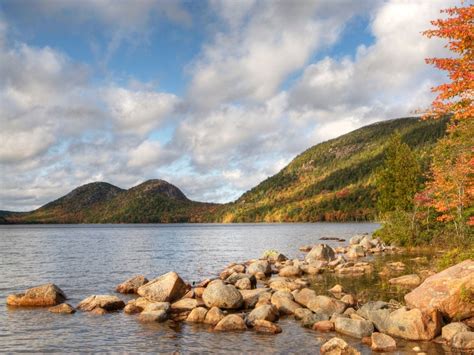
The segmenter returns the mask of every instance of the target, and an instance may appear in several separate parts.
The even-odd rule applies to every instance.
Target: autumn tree
[[[448,58],[427,58],[427,63],[447,72],[449,81],[432,89],[437,95],[430,110],[424,118],[436,118],[447,115],[451,117],[447,136],[439,141],[433,152],[433,160],[431,168],[431,179],[427,185],[427,192],[430,197],[431,206],[439,213],[437,220],[447,223],[453,223],[457,236],[463,238],[468,224],[474,224],[473,214],[474,190],[474,126],[473,122],[474,112],[473,98],[474,91],[474,6],[448,8],[442,11],[448,17],[432,21],[434,28],[424,32],[428,38],[436,37],[448,40],[447,48],[451,51],[452,56]]]

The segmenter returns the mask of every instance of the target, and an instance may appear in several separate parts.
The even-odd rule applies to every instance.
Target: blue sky
[[[163,178],[178,186],[192,199],[221,202],[230,201],[280,169],[301,151],[315,144],[372,122],[404,116],[427,106],[432,98],[429,88],[444,79],[424,63],[424,58],[444,53],[442,43],[421,37],[420,32],[429,27],[429,20],[439,16],[439,10],[457,3],[453,1],[364,0],[260,1],[85,0],[81,1],[51,0],[1,0],[0,5],[0,142],[0,209],[27,210],[37,207],[87,182],[104,180],[126,189],[148,178]]]

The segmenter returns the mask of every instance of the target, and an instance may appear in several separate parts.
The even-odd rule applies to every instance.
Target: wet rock
[[[186,320],[187,322],[198,323],[204,323],[208,311],[206,308],[202,307],[199,307],[195,308],[191,311]]]
[[[190,311],[196,308],[196,307],[200,307],[204,306],[204,303],[202,299],[184,298],[182,299],[177,301],[170,305],[172,310],[181,311]]]
[[[242,297],[243,301],[243,307],[247,309],[255,307],[260,298],[269,293],[269,289],[267,288],[257,288],[259,289],[247,290],[241,290],[239,291]]]
[[[110,295],[92,295],[81,301],[77,307],[79,310],[86,311],[90,312],[97,308],[100,308],[108,312],[120,310],[125,307],[125,303],[120,299],[116,296]]]
[[[410,340],[430,340],[437,336],[441,330],[441,316],[438,311],[434,311],[430,314],[424,314],[418,309],[407,310],[405,307],[399,309],[391,312],[387,309],[381,309],[367,312],[367,319],[373,322],[379,331],[390,335]]]
[[[136,294],[139,287],[140,287],[148,283],[148,279],[144,276],[142,275],[138,275],[131,278],[120,284],[116,287],[116,292],[117,292],[125,294]]]
[[[166,311],[162,310],[157,310],[155,311],[144,311],[138,316],[138,320],[141,322],[163,322],[167,320],[168,318],[168,314]]]
[[[374,332],[374,327],[372,322],[365,320],[361,320],[349,318],[338,317],[335,321],[335,330],[340,333],[358,338],[369,336]]]
[[[389,280],[389,284],[402,286],[405,287],[415,287],[419,285],[421,283],[421,279],[418,275],[414,274],[409,274],[411,275],[406,275],[395,278],[393,278]]]
[[[397,346],[396,342],[393,338],[388,335],[381,333],[377,332],[373,332],[371,336],[371,348],[373,351],[382,352],[390,352],[395,351]]]
[[[324,321],[319,321],[313,324],[312,329],[318,331],[323,332],[327,332],[334,331],[335,329],[335,327],[334,322],[327,320],[322,320]]]
[[[178,274],[175,272],[170,272],[152,280],[146,284],[138,288],[137,293],[141,296],[146,298],[151,301],[158,302],[172,302],[181,298],[187,293],[188,287]]]
[[[271,305],[271,299],[272,293],[270,292],[264,292],[260,294],[259,293],[257,303],[255,304],[255,308],[257,308],[264,305]],[[245,303],[245,296],[244,298],[244,305]]]
[[[307,288],[303,288],[303,289],[295,291],[294,292],[294,298],[296,302],[306,307],[307,307],[308,303],[313,300],[316,299],[317,295],[315,291],[311,289]]]
[[[54,306],[64,302],[67,299],[64,293],[59,287],[52,283],[42,285],[28,289],[25,293],[9,295],[6,301],[7,305],[11,306],[20,307],[41,307]]]
[[[389,306],[390,305],[386,302],[380,301],[370,301],[361,306],[357,311],[357,313],[363,317],[365,319],[370,320],[371,314],[373,312],[379,310],[384,309],[388,310]]]
[[[232,285],[228,285],[224,284],[221,280],[213,280],[207,287],[203,294],[203,300],[208,308],[215,307],[226,309],[236,309],[240,308],[243,304],[243,299],[242,295],[236,287]]]
[[[335,313],[339,314],[343,313],[346,308],[347,308],[347,304],[339,300],[326,296],[320,295],[312,300],[307,304],[307,308],[313,311],[320,309],[325,313],[329,315]]]
[[[269,286],[272,290],[279,291],[286,291],[290,292],[302,288],[302,285],[292,280],[285,278],[281,277],[277,277],[272,279],[269,281]]]
[[[278,310],[280,314],[285,314],[290,315],[295,313],[296,309],[301,308],[301,307],[298,303],[294,302],[294,297],[290,292],[284,291],[278,291],[273,294],[271,298],[271,302]]]
[[[294,314],[295,318],[295,319],[300,320],[304,318],[305,316],[309,316],[313,314],[314,313],[310,310],[305,308],[299,308],[297,309],[296,309]]]
[[[98,315],[103,315],[107,314],[107,311],[105,309],[98,307],[95,308],[91,311],[90,312],[91,314]]]
[[[139,307],[134,303],[130,303],[126,305],[123,310],[124,310],[124,313],[129,314],[136,314],[141,313],[143,309]]]
[[[70,305],[66,303],[64,303],[48,308],[48,311],[52,313],[67,314],[72,314],[76,312],[76,310]]]
[[[168,302],[153,302],[155,303],[150,303],[146,305],[143,309],[143,312],[152,312],[160,310],[162,310],[168,313],[170,311],[171,307],[170,303]]]
[[[335,253],[333,249],[329,246],[326,244],[320,244],[313,247],[310,252],[306,255],[305,260],[309,263],[319,260],[330,261],[334,259],[335,259]]]
[[[276,321],[279,317],[279,313],[277,309],[274,305],[264,305],[254,309],[247,317],[247,323],[251,325],[257,320],[264,320],[272,322]]]
[[[406,295],[405,296],[406,305],[412,308],[418,308],[424,312],[428,312],[434,309],[438,309],[446,318],[460,320],[474,316],[474,305],[465,294],[466,292],[471,293],[471,300],[474,287],[474,260],[466,260],[426,279],[421,285]]]
[[[403,271],[405,270],[406,266],[403,262],[397,261],[399,262],[391,262],[387,263],[387,267],[392,271],[398,272]]]
[[[334,337],[322,345],[320,351],[321,354],[332,355],[360,355],[360,352],[355,349],[347,344],[342,338]]]
[[[467,353],[474,352],[474,332],[466,331],[465,332],[461,332],[456,334],[452,339],[451,344],[452,348],[456,349],[457,350],[461,350]]]
[[[317,310],[317,311],[309,313],[305,315],[301,318],[301,324],[305,327],[311,328],[315,323],[322,321],[327,321],[330,317],[325,313],[320,310]]]
[[[207,313],[205,318],[204,323],[209,324],[214,326],[220,322],[225,316],[225,314],[217,307],[212,307]]]
[[[305,246],[303,246],[299,247],[299,250],[303,252],[307,252],[311,251],[312,247],[313,246],[307,245]]]
[[[279,274],[280,276],[285,277],[297,277],[301,275],[302,273],[302,272],[299,266],[287,266],[280,269]]]
[[[235,285],[238,289],[245,290],[249,290],[253,288],[252,286],[253,286],[251,281],[248,277],[238,280],[235,284]]]
[[[218,322],[214,329],[214,330],[219,331],[229,331],[246,330],[247,328],[243,319],[239,315],[233,314],[232,314],[225,316],[223,319]]]
[[[442,338],[443,338],[449,343],[456,334],[461,332],[465,332],[470,330],[468,326],[461,322],[455,322],[447,325],[443,327],[441,332]]]
[[[248,266],[247,271],[248,274],[255,274],[259,272],[263,273],[266,275],[270,275],[272,271],[270,263],[266,260],[260,260],[255,262],[254,262]]]
[[[347,258],[354,259],[365,256],[365,251],[363,247],[359,245],[353,245],[349,247],[349,248],[345,255],[346,255]]]
[[[302,265],[300,268],[303,273],[310,275],[316,275],[321,273],[322,271],[322,269],[311,265]]]
[[[256,320],[254,323],[254,327],[255,331],[259,333],[270,334],[277,334],[282,332],[282,331],[281,327],[274,323],[270,321],[266,320]]]

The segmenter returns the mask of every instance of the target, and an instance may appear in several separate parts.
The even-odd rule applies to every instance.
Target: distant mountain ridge
[[[375,206],[376,194],[374,186],[375,172],[383,161],[386,144],[390,135],[397,130],[401,133],[403,140],[417,152],[424,170],[428,168],[430,152],[435,142],[445,134],[446,120],[422,121],[416,118],[403,118],[379,122],[356,130],[334,139],[316,145],[301,153],[279,172],[245,193],[235,202],[220,205],[189,200],[179,188],[163,180],[150,180],[126,190],[105,182],[94,182],[79,187],[62,197],[43,206],[33,212],[20,213],[0,211],[0,223],[162,223],[185,222],[304,222],[327,221],[357,221],[374,220],[376,216]]]

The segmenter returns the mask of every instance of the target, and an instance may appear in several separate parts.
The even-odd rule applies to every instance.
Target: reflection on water
[[[318,243],[320,237],[339,237],[347,240],[355,234],[374,231],[376,224],[331,224],[318,223],[310,224],[166,225],[109,225],[93,226],[81,225],[59,226],[0,226],[0,351],[85,351],[186,352],[216,352],[315,353],[322,342],[334,334],[324,334],[305,329],[289,317],[280,321],[284,333],[276,336],[260,335],[250,331],[242,333],[214,333],[204,326],[168,323],[162,324],[139,324],[134,317],[119,313],[97,316],[79,312],[72,316],[52,314],[43,309],[6,309],[5,300],[7,295],[42,283],[53,282],[62,288],[69,297],[68,302],[74,305],[91,294],[112,294],[116,285],[134,274],[141,273],[150,278],[174,270],[189,282],[213,276],[229,263],[259,257],[266,249],[276,249],[291,257],[301,257],[298,246]],[[399,345],[402,352],[416,345],[431,353],[442,353],[442,349],[428,343],[404,343]],[[344,338],[365,353],[370,353],[367,347],[361,347],[357,339]],[[335,280],[326,279],[319,282],[323,289]],[[333,241],[325,241],[332,246],[343,244]],[[344,284],[350,291],[352,286]],[[361,284],[356,282],[353,287]]]

